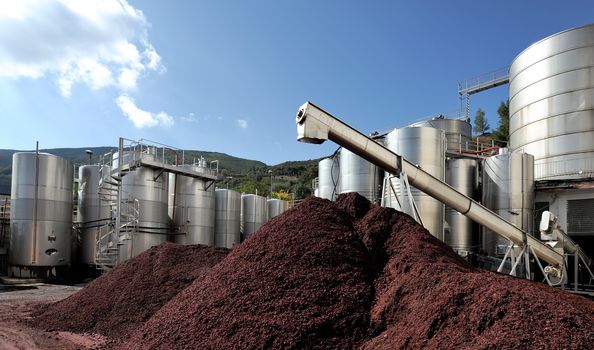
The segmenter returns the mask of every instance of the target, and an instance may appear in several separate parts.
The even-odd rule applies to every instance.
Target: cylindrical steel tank
[[[339,159],[338,155],[333,156],[335,157],[326,158],[320,161],[318,165],[318,191],[317,196],[321,198],[325,198],[333,201],[336,197],[339,192],[339,178],[340,170]]]
[[[473,221],[450,207],[446,207],[445,212],[445,220],[449,227],[444,232],[444,242],[448,244],[454,250],[463,256],[478,250],[479,239],[478,232],[475,228]],[[446,167],[445,180],[449,185],[463,194],[472,198],[478,186],[477,177],[478,172],[477,161],[473,159],[456,159],[452,158],[446,160]]]
[[[287,210],[288,210],[289,206],[289,202],[283,200],[277,199],[268,199],[267,202],[267,220],[269,220],[281,214]]]
[[[148,167],[139,167],[122,176],[121,189],[122,197],[121,214],[122,226],[131,221],[134,216],[139,216],[137,225],[128,226],[131,231],[129,240],[119,240],[118,262],[122,262],[139,254],[153,246],[159,245],[167,240],[168,224],[168,174]],[[150,153],[126,152],[123,159],[143,157],[154,159],[155,155]],[[114,156],[114,168],[117,167],[117,152]],[[138,214],[134,213],[137,206]]]
[[[188,177],[181,175],[169,174],[170,179],[170,186],[169,191],[175,193],[175,197],[170,196],[170,209],[174,226],[178,228],[173,237],[176,243],[185,244],[193,244],[214,245],[215,225],[215,207],[214,184],[201,179]],[[204,167],[198,165],[186,167],[197,172],[204,170]]]
[[[74,170],[71,162],[63,158],[45,153],[25,152],[18,152],[13,155],[12,166],[11,204],[10,216],[11,232],[9,262],[10,266],[45,267],[69,265],[71,257],[72,231],[73,177]]]
[[[218,247],[232,248],[235,244],[239,244],[241,240],[241,194],[235,191],[226,189],[215,189],[215,245]]]
[[[267,199],[264,197],[252,194],[243,194],[241,197],[241,232],[244,238],[245,238],[259,229],[267,220]]]
[[[510,68],[510,148],[535,155],[535,180],[575,179],[592,177],[594,173],[594,23],[555,34],[536,43],[527,48],[514,59]]]
[[[414,163],[433,176],[442,181],[445,179],[445,152],[446,142],[444,130],[427,127],[404,127],[392,131],[386,135],[386,147]],[[411,193],[420,215],[424,227],[434,236],[443,240],[444,205],[411,185]],[[396,176],[385,182],[388,187],[384,192],[386,195],[385,206],[398,208],[394,190],[400,199],[400,193],[403,189],[400,185],[400,181]],[[414,213],[405,190],[402,210],[410,214]]]
[[[339,193],[356,192],[365,197],[373,203],[379,204],[381,189],[382,172],[374,165],[349,150],[342,148],[340,151],[339,184]]]
[[[531,232],[532,228],[534,203],[534,157],[529,154],[518,152],[508,153],[504,151],[500,154],[483,160],[483,182],[482,201],[484,205],[509,222],[527,232]],[[509,241],[487,229],[483,229],[482,241],[481,243],[483,251],[492,256],[502,256]]]
[[[84,264],[93,265],[96,263],[97,247],[97,234],[107,235],[110,229],[108,225],[111,220],[111,208],[108,200],[101,200],[100,193],[100,177],[110,175],[110,167],[98,165],[85,165],[79,167],[79,173],[78,178],[79,182],[78,195],[77,222],[79,226],[81,235],[80,244],[80,261]],[[101,195],[108,196],[112,196],[116,193],[108,190]],[[112,188],[112,186],[103,184],[104,187]]]
[[[447,142],[446,149],[450,151],[455,151],[466,150],[472,139],[472,127],[468,120],[464,119],[451,119],[443,117],[434,118],[417,122],[410,125],[412,127],[429,127],[444,130]]]

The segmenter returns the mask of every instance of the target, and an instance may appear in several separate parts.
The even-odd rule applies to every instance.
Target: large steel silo
[[[215,206],[214,185],[211,181],[179,175],[170,174],[171,181],[169,191],[176,194],[172,199],[170,195],[170,210],[172,217],[173,224],[179,229],[174,236],[174,242],[182,244],[193,244],[214,245],[215,225]],[[201,165],[187,166],[191,171],[202,172],[205,168]]]
[[[252,194],[243,194],[241,197],[241,232],[244,238],[245,238],[259,229],[267,220],[267,199],[264,197]]]
[[[380,198],[382,173],[376,166],[352,152],[344,148],[340,149],[339,186],[339,193],[343,193],[356,192],[365,197],[373,203],[378,204]]]
[[[54,273],[50,267],[69,265],[71,257],[72,232],[73,180],[73,167],[71,162],[63,158],[45,153],[23,152],[13,154],[12,167],[11,206],[10,217],[11,229],[9,262],[12,274],[17,276],[42,277],[50,277]]]
[[[269,220],[281,214],[287,210],[288,210],[289,206],[289,202],[283,200],[277,199],[268,199],[267,202],[267,220]]]
[[[118,262],[134,257],[153,246],[159,245],[167,240],[168,224],[168,178],[167,173],[163,173],[159,170],[141,166],[125,174],[121,178],[122,203],[121,208],[121,224],[124,225],[136,215],[138,220],[137,224],[128,226],[130,239],[120,241]],[[124,152],[124,160],[132,158],[145,157],[149,159],[154,159],[155,155],[150,153]],[[117,152],[114,156],[114,168],[117,168]],[[138,206],[138,214],[134,212],[134,206]]]
[[[443,181],[445,177],[445,152],[446,142],[444,130],[427,127],[404,127],[392,131],[386,135],[386,147],[414,163],[436,178]],[[424,227],[434,236],[443,240],[444,205],[411,185],[411,195],[417,207]],[[385,206],[398,208],[394,190],[400,199],[400,191],[404,190],[400,185],[400,179],[393,177],[388,181],[386,181],[387,187],[384,191],[386,195]],[[413,210],[405,190],[402,210],[407,213],[412,214]]]
[[[449,227],[444,232],[444,242],[461,255],[466,255],[477,250],[479,242],[479,238],[478,233],[472,220],[464,215],[453,209],[446,206],[445,213],[445,220]],[[477,160],[471,159],[453,159],[446,159],[446,170],[445,177],[446,183],[468,197],[472,198],[478,186],[477,177],[478,171]]]
[[[532,232],[534,201],[534,157],[529,154],[519,152],[507,153],[504,150],[501,154],[487,158],[483,162],[483,180],[482,203],[497,214],[517,227],[527,232]],[[481,242],[482,248],[486,253],[492,256],[502,256],[505,252],[505,247],[509,245],[509,241],[489,230],[484,228]]]
[[[558,33],[534,43],[515,58],[510,68],[510,148],[535,155],[535,180],[546,180],[592,178],[594,171],[594,23]]]
[[[468,148],[468,144],[472,141],[472,127],[467,119],[453,119],[442,117],[435,118],[416,122],[410,125],[412,127],[429,127],[444,130],[447,143],[445,148],[450,151],[456,151],[465,150]]]
[[[335,156],[321,160],[318,165],[318,192],[316,196],[321,198],[325,198],[333,201],[339,192],[339,177],[340,171],[339,158],[337,154]]]
[[[227,189],[215,189],[215,245],[218,247],[232,248],[235,244],[239,244],[241,240],[241,233],[240,229],[241,225],[241,193]]]
[[[108,200],[102,200],[100,196],[100,177],[110,174],[111,167],[96,165],[85,165],[79,167],[79,173],[78,178],[79,182],[78,195],[77,222],[79,226],[81,235],[80,248],[80,255],[81,263],[91,265],[96,264],[97,248],[97,234],[108,235],[110,228],[108,225],[111,220],[111,208]],[[103,195],[109,196],[113,196],[113,191]],[[106,186],[112,188],[111,184]]]

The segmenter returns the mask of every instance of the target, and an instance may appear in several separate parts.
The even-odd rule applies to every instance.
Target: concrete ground
[[[57,301],[67,297],[81,289],[81,287],[34,283],[36,284],[0,285],[0,349],[10,350],[15,349],[54,349],[58,350],[91,349],[96,349],[105,343],[105,338],[94,335],[83,335],[67,332],[48,332],[28,326],[24,321],[30,318],[31,313],[36,306]]]

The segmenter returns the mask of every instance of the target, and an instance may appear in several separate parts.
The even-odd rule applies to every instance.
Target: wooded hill
[[[311,193],[311,182],[317,175],[317,166],[318,160],[290,161],[276,165],[270,166],[260,161],[241,158],[218,152],[192,150],[185,152],[186,162],[202,157],[208,162],[218,160],[220,173],[223,179],[217,183],[217,187],[234,189],[242,192],[253,193],[257,190],[259,195],[269,195],[271,179],[273,191],[289,192],[294,193],[296,198],[302,198]],[[44,149],[39,151],[62,157],[80,165],[87,164],[89,160],[85,151],[89,150],[93,152],[91,163],[98,163],[102,155],[118,149],[114,147],[84,147],[82,148],[66,148]],[[18,150],[0,149],[0,194],[10,194],[10,190],[12,167],[12,155]]]

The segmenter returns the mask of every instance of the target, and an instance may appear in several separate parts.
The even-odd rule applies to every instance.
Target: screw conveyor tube
[[[330,140],[366,159],[377,166],[394,175],[406,174],[411,185],[473,220],[508,239],[519,246],[523,246],[525,240],[528,245],[532,247],[537,257],[556,267],[561,267],[564,263],[563,256],[545,244],[500,217],[482,205],[454,189],[442,181],[434,177],[401,156],[394,153],[310,102],[306,102],[299,108],[296,119],[298,134],[298,140],[302,142],[320,144],[326,140]]]

